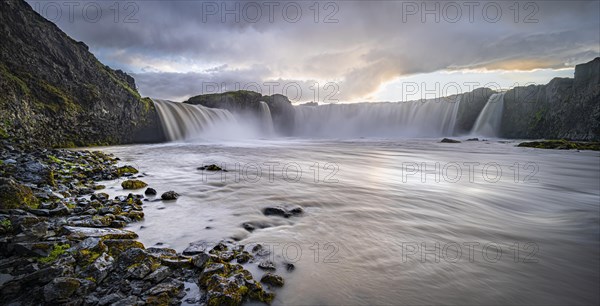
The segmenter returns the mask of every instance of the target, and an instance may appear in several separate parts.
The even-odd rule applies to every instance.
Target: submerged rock
[[[276,270],[275,264],[271,261],[267,260],[263,261],[261,261],[258,266],[260,268],[264,270]]]
[[[157,195],[157,191],[155,189],[151,188],[147,188],[144,194],[147,195],[152,196]]]
[[[303,213],[303,209],[299,206],[286,207],[282,206],[275,206],[273,207],[268,207],[263,210],[263,214],[267,216],[273,215],[280,216],[287,218],[294,216],[299,215]]]
[[[210,164],[212,165],[203,166],[196,169],[198,170],[215,171],[227,171],[225,170],[224,170],[220,167],[214,164]]]
[[[461,143],[461,141],[448,138],[444,138],[439,142],[442,143]]]
[[[282,277],[278,275],[267,272],[262,276],[261,281],[263,283],[273,286],[277,287],[281,287],[284,285],[284,281]]]
[[[553,149],[568,150],[572,149],[583,150],[587,150],[600,151],[600,142],[577,142],[569,141],[562,139],[564,140],[550,140],[527,142],[519,143],[518,147],[526,147],[542,149]]]
[[[180,195],[174,191],[167,191],[161,195],[161,199],[164,200],[176,200]]]

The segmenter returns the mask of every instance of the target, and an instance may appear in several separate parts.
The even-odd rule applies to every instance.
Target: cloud
[[[112,1],[91,2],[103,12],[98,22],[90,21],[90,2],[80,2],[71,19],[64,4],[62,17],[54,20],[64,31],[78,40],[84,41],[99,58],[110,66],[133,72],[142,93],[157,97],[179,99],[200,93],[202,83],[245,84],[255,82],[261,84],[271,81],[292,82],[304,87],[303,96],[308,97],[311,85],[318,82],[321,88],[331,81],[339,86],[338,98],[346,100],[357,100],[371,95],[387,82],[399,77],[445,70],[470,69],[493,69],[524,70],[567,67],[600,56],[600,1],[548,1],[526,2],[482,1],[472,2],[420,1],[368,1],[313,2],[181,1],[152,1],[122,2],[116,11]],[[48,15],[48,2],[28,0],[40,13]]]

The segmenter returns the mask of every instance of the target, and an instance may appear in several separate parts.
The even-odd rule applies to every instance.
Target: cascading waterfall
[[[505,92],[500,93],[496,93],[491,96],[490,97],[487,102],[477,119],[471,132],[471,134],[479,136],[496,137],[498,134],[501,125],[501,121],[503,112],[504,102],[504,98]]]
[[[326,104],[328,105],[310,106],[303,105],[295,107],[295,134],[299,136],[320,137],[428,137],[449,136],[453,135],[461,99],[461,95],[450,97],[418,101],[387,103]]]
[[[263,129],[267,136],[275,134],[274,133],[274,129],[271,112],[269,107],[267,103],[263,101],[260,101],[260,117],[259,119],[262,125]]]
[[[210,131],[222,125],[236,124],[236,120],[230,112],[226,110],[209,108],[197,105],[192,105],[183,103],[179,103],[166,100],[154,99],[154,103],[158,112],[162,125],[167,137],[170,141],[187,139],[201,135]]]

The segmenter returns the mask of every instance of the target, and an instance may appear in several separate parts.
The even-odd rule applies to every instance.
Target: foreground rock
[[[176,200],[179,196],[179,194],[173,191],[167,191],[161,195],[161,199],[164,200]]]
[[[122,188],[126,190],[130,190],[141,189],[148,186],[146,183],[140,180],[127,180],[121,183]]]
[[[10,162],[0,164],[0,188],[3,201],[0,210],[0,272],[3,276],[3,282],[0,286],[0,304],[31,305],[180,305],[186,294],[184,283],[196,283],[201,290],[201,302],[210,305],[239,305],[247,301],[270,303],[275,295],[264,290],[262,286],[242,264],[258,264],[253,255],[242,246],[230,241],[215,244],[201,243],[192,244],[182,255],[168,248],[147,248],[137,240],[138,234],[120,228],[144,218],[142,206],[144,195],[132,194],[111,198],[107,193],[95,192],[96,181],[128,176],[134,172],[132,168],[116,167],[116,158],[98,152],[55,150],[25,147],[1,139],[0,160]],[[33,185],[31,178],[41,177],[52,172],[52,182],[40,179]],[[276,286],[276,280],[264,282]],[[255,256],[264,256],[258,251]],[[23,167],[30,172],[24,174]],[[31,163],[37,166],[27,168]]]

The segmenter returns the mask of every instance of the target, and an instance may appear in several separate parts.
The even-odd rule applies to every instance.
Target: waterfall
[[[228,110],[208,108],[202,106],[173,102],[166,100],[153,99],[154,103],[160,118],[162,125],[167,137],[170,141],[187,139],[200,136],[206,133],[212,132],[219,127],[228,125],[235,124],[236,120]]]
[[[471,134],[479,136],[496,137],[500,129],[504,103],[504,98],[505,92],[501,93],[496,93],[491,96],[490,97],[478,117],[471,132]]]
[[[450,97],[435,99],[405,102],[338,104],[331,104],[315,106],[309,105],[295,106],[295,134],[299,136],[322,137],[427,137],[452,136],[462,95],[457,95]]]
[[[267,103],[263,101],[260,101],[260,113],[259,118],[261,125],[262,123],[263,130],[266,134],[267,136],[272,135],[274,134],[274,130],[272,118],[271,114],[270,109]]]

